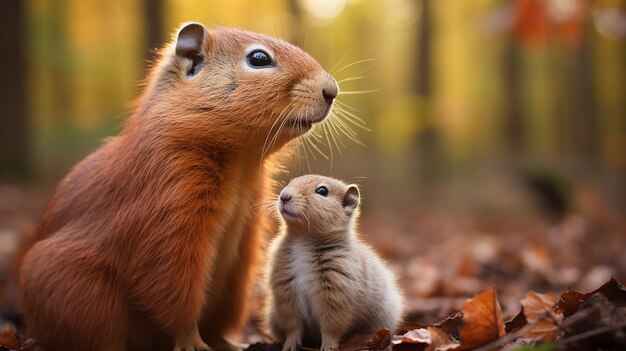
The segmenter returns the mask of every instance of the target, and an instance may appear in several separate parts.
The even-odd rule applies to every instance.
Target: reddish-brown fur
[[[60,183],[36,230],[37,243],[25,254],[20,275],[20,296],[28,333],[40,341],[46,350],[170,350],[176,346],[182,349],[202,346],[202,341],[217,349],[233,349],[223,338],[240,327],[245,320],[247,295],[261,256],[267,222],[252,209],[267,194],[270,166],[263,151],[274,121],[285,109],[293,109],[285,118],[318,121],[326,115],[327,107],[320,90],[336,83],[309,55],[287,43],[258,34],[232,29],[205,30],[201,53],[206,64],[195,78],[185,76],[193,61],[176,53],[176,40],[164,50],[161,59],[153,70],[135,111],[121,132],[77,165]],[[258,72],[244,69],[245,51],[250,44],[261,44],[273,52],[277,63],[273,72]],[[309,125],[284,129],[268,153],[278,150],[284,143],[308,130]]]

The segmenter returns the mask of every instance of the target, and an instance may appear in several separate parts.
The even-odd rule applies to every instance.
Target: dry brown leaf
[[[436,327],[427,327],[426,330],[430,333],[431,342],[425,350],[426,351],[446,351],[451,350],[458,349],[461,345],[450,337],[450,335],[441,329]]]
[[[427,344],[431,344],[431,337],[429,332],[426,329],[422,328],[420,329],[416,329],[409,331],[401,336],[402,337],[393,341],[394,344],[407,343],[417,344],[420,343]]]
[[[375,333],[370,335],[364,334],[359,334],[351,336],[340,345],[340,349],[344,351],[373,350],[381,350],[385,348],[390,345],[391,341],[391,332],[387,329],[380,329]]]
[[[556,340],[560,333],[559,325],[563,315],[554,311],[554,307],[558,300],[557,294],[540,294],[529,290],[526,296],[521,302],[527,322],[535,326],[523,335],[524,338],[528,338],[544,342],[551,342]]]
[[[464,324],[460,331],[461,343],[461,350],[468,350],[483,345],[500,338],[506,335],[503,317],[501,308],[497,300],[497,295],[494,287],[490,290],[482,292],[476,295],[471,299],[463,303],[462,308],[463,318]]]
[[[395,336],[391,343],[398,349],[405,349],[431,351],[443,351],[452,350],[460,347],[460,344],[451,338],[450,335],[443,330],[437,327],[426,327],[412,330],[402,335]],[[411,347],[406,346],[415,345]]]
[[[522,308],[518,314],[516,316],[509,320],[505,322],[505,330],[507,334],[509,334],[518,330],[527,324],[527,321]]]
[[[595,293],[600,292],[619,307],[626,307],[626,288],[619,282],[612,277],[610,280],[599,288],[589,293],[580,293],[570,289],[561,295],[558,304],[554,307],[566,317],[568,317],[576,313],[582,304]]]

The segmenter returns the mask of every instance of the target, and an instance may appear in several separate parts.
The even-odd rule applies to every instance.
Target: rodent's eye
[[[261,68],[272,67],[276,65],[268,53],[260,49],[256,49],[247,55],[247,60],[250,66],[254,68]]]
[[[324,186],[320,186],[314,191],[318,194],[325,197],[328,195],[328,189]]]

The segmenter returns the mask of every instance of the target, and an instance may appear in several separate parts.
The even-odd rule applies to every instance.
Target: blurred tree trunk
[[[73,119],[75,101],[73,69],[76,62],[76,58],[68,36],[68,17],[67,4],[59,1],[53,1],[48,4],[47,27],[47,31],[45,41],[45,54],[50,56],[49,62],[42,61],[49,66],[50,78],[52,85],[51,92],[52,96],[51,100],[52,106],[50,113],[53,117],[53,122],[54,127],[65,126],[69,125]]]
[[[306,33],[305,26],[303,18],[302,8],[299,0],[289,0],[287,10],[293,15],[296,26],[290,35],[288,39],[291,43],[301,48],[304,48]]]
[[[420,95],[426,97],[431,96],[432,84],[432,80],[431,75],[432,67],[432,47],[432,22],[431,15],[430,0],[420,0],[422,13],[419,22],[418,53],[418,58],[415,83],[415,91]]]
[[[505,120],[504,125],[504,133],[507,150],[511,156],[522,156],[525,151],[525,137],[523,115],[522,96],[521,87],[520,48],[513,33],[506,40],[503,65],[504,69],[503,116]]]
[[[593,65],[591,54],[591,41],[589,36],[585,36],[582,40],[580,47],[572,49],[575,50],[570,54],[571,60],[568,73],[569,79],[568,85],[569,93],[569,99],[572,105],[572,123],[574,127],[574,137],[578,142],[575,147],[577,153],[587,165],[591,165],[599,158],[598,121],[596,99],[594,94]]]
[[[423,127],[418,133],[415,144],[417,151],[416,153],[421,170],[419,172],[420,176],[427,182],[436,178],[441,164],[441,159],[439,140],[439,135],[432,114],[432,110],[430,105],[432,100],[432,39],[433,35],[432,14],[432,0],[420,0],[421,15],[418,22],[419,30],[418,28],[417,58],[413,90],[419,96],[420,104],[416,117],[424,120]]]
[[[24,18],[25,14],[24,7],[25,2],[21,0],[2,0],[0,4],[0,42],[3,52],[0,61],[0,123],[0,174],[15,176],[25,176],[29,168],[29,148],[28,117],[26,101],[26,63],[24,49]]]
[[[144,4],[146,40],[146,58],[150,61],[154,60],[154,55],[157,49],[163,45],[165,40],[163,26],[163,0],[144,0],[143,5]]]

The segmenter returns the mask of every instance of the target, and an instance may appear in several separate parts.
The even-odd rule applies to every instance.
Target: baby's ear
[[[179,31],[177,37],[175,49],[175,52],[178,57],[190,59],[192,62],[192,66],[186,75],[195,75],[204,64],[206,57],[207,48],[210,43],[210,35],[207,29],[200,23],[191,22],[183,25]]]
[[[360,197],[358,188],[354,185],[350,185],[344,196],[342,203],[343,208],[346,215],[351,216],[354,211],[358,205]]]

